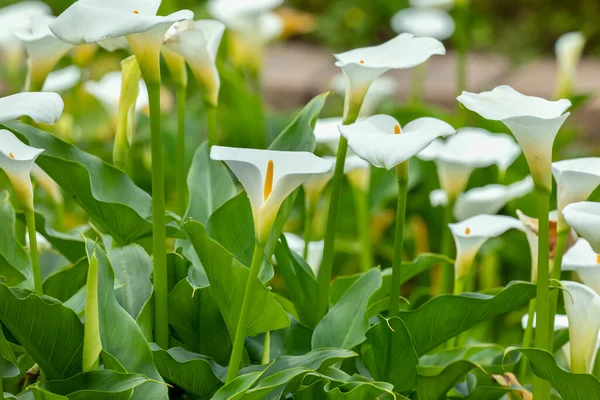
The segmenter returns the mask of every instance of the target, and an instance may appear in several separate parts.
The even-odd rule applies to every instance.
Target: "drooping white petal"
[[[572,227],[580,236],[587,240],[596,253],[600,253],[600,203],[583,201],[585,202],[572,203],[568,205],[563,209],[562,213],[568,225]]]
[[[556,314],[554,322],[554,331],[556,331],[564,329],[568,329],[568,318],[566,315]],[[522,329],[526,329],[529,319],[529,315],[525,314],[521,319]],[[533,328],[537,327],[536,326],[536,316],[534,313],[533,322]]]
[[[360,157],[368,161],[374,166],[388,170],[409,159],[421,151],[437,138],[453,134],[455,130],[452,126],[443,121],[434,118],[426,117],[415,120],[408,124],[402,129],[397,120],[390,116],[384,115],[377,115],[359,121],[351,125],[339,126],[341,134],[346,138],[351,149]]]
[[[414,8],[407,8],[399,11],[393,15],[391,22],[392,29],[397,33],[410,33],[418,37],[432,37],[439,40],[445,40],[449,38],[453,35],[455,28],[455,24],[453,18],[445,11],[439,9],[416,7]]]
[[[600,158],[582,158],[560,161],[552,163],[552,171],[557,184],[557,199],[558,209],[561,210],[569,204],[586,200],[600,183]]]
[[[74,65],[50,73],[46,79],[43,86],[42,91],[47,92],[64,92],[74,87],[81,80],[82,72],[80,68]]]
[[[563,281],[564,291],[564,302],[569,324],[570,347],[571,359],[571,371],[579,373],[591,373],[593,368],[594,362],[598,349],[597,345],[600,326],[600,296],[590,288],[580,283],[568,281]]]
[[[42,15],[47,15],[51,13],[50,7],[42,1],[22,1],[0,9],[0,47],[6,48],[7,47],[18,43],[18,39],[13,36],[13,31],[21,29],[26,29],[30,24],[32,18]]]
[[[479,214],[495,214],[505,205],[512,200],[524,196],[532,191],[534,187],[532,178],[529,176],[522,180],[507,186],[497,184],[485,185],[487,186],[472,189],[458,196],[454,209],[454,215],[457,220],[460,221]]]
[[[435,8],[447,10],[451,9],[454,5],[456,1],[454,0],[410,0],[409,3],[411,7]]]
[[[313,271],[316,277],[319,271],[322,259],[323,250],[324,246],[324,241],[310,241],[308,247],[307,262]],[[300,237],[292,233],[287,232],[284,233],[285,237],[290,249],[300,256],[304,253],[305,241]]]
[[[585,36],[580,32],[569,32],[559,37],[555,44],[555,53],[557,58],[558,68],[558,79],[559,85],[558,92],[561,94],[568,94],[577,85],[577,66],[580,60],[585,44]]]
[[[27,116],[31,118],[36,122],[40,123],[53,124],[60,118],[64,107],[64,103],[62,99],[57,93],[25,92],[1,98],[0,99],[0,122],[16,119],[22,116]]]
[[[365,96],[359,115],[361,117],[367,117],[373,115],[385,98],[391,97],[398,91],[398,83],[394,78],[383,76],[374,81],[369,88]],[[346,88],[346,79],[343,73],[335,75],[331,82],[331,90],[342,96],[344,96]],[[339,124],[341,126],[341,119]]]
[[[110,115],[115,119],[117,115],[121,93],[122,76],[121,72],[115,71],[103,76],[99,82],[89,81],[84,83],[84,89],[98,100]],[[139,92],[135,108],[138,112],[148,106],[149,101],[147,88],[143,80],[140,80],[139,87]]]
[[[290,194],[306,180],[315,174],[327,173],[332,167],[332,162],[318,157],[311,153],[234,148],[218,146],[212,146],[211,153],[211,159],[224,161],[236,176],[246,191],[251,203],[257,236],[261,241],[267,239],[273,222],[281,204]],[[271,182],[267,182],[269,163],[272,163],[272,176]],[[271,189],[268,191],[264,190],[267,185]]]
[[[562,270],[575,271],[584,284],[590,287],[600,294],[600,256],[596,253],[585,239],[579,238],[575,244],[565,252],[562,262]]]

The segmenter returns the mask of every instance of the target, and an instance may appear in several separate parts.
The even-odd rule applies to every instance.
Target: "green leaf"
[[[0,283],[0,319],[10,332],[27,351],[44,372],[48,379],[62,379],[70,377],[81,371],[83,335],[83,327],[77,315],[69,308],[51,298],[38,296],[28,291],[20,289],[11,289]]]
[[[515,397],[523,394],[519,389],[506,388],[498,386],[479,386],[474,389],[468,396],[463,399],[468,400],[498,400],[505,397],[502,397],[506,395],[514,394],[513,398],[519,399],[521,397]],[[508,398],[511,399],[510,395]]]
[[[597,399],[600,392],[600,381],[594,375],[588,374],[584,374],[572,373],[559,366],[553,356],[548,351],[531,348],[508,348],[506,353],[517,351],[522,353],[529,359],[532,372],[538,377],[547,380],[561,396],[564,400],[593,400]]]
[[[31,263],[27,253],[18,241],[15,232],[15,212],[9,199],[9,195],[6,191],[0,194],[0,221],[2,221],[2,229],[0,229],[0,273],[6,284],[10,286],[15,286],[25,280],[32,279]]]
[[[88,271],[88,263],[87,256],[74,263],[47,276],[43,283],[43,288],[44,294],[55,298],[63,302],[65,302],[73,296],[85,285]]]
[[[394,391],[400,393],[409,392],[418,387],[419,381],[416,366],[420,363],[409,333],[403,322],[397,317],[387,319],[378,315],[379,323],[370,328],[366,333],[367,343],[366,350],[363,351],[363,362],[370,372],[374,379],[394,384]]]
[[[381,272],[379,269],[372,269],[361,276],[347,291],[336,305],[332,307],[319,323],[314,331],[312,341],[312,348],[335,347],[349,349],[359,344],[365,340],[365,334],[369,328],[368,319],[366,313],[369,300],[373,294],[380,288],[382,283]]]
[[[384,382],[375,382],[364,380],[360,380],[342,381],[326,375],[309,374],[307,378],[302,387],[299,391],[294,394],[294,399],[303,400],[328,400],[332,399],[355,400],[375,400],[384,399],[389,400],[393,399],[402,400],[407,400],[407,398],[401,395],[392,393],[392,384]]]
[[[189,206],[185,216],[184,221],[191,219],[198,221],[205,224],[212,213],[225,202],[235,196],[237,192],[235,184],[229,172],[224,164],[210,159],[210,150],[206,142],[197,149],[192,162],[188,176],[187,181],[189,192]]]
[[[16,122],[4,122],[3,126],[12,131],[31,146],[46,150],[38,158],[36,162],[58,185],[86,211],[96,226],[113,237],[119,244],[124,245],[151,234],[152,230],[151,215],[152,210],[151,197],[132,182],[126,174],[96,157],[84,152],[72,145],[62,141],[56,137],[31,126]],[[170,233],[178,234],[172,217],[168,217],[171,226]]]
[[[212,292],[226,323],[231,336],[235,333],[247,280],[249,276],[249,269],[234,259],[232,255],[223,247],[208,236],[204,227],[196,221],[191,221],[186,223],[184,227],[205,269],[209,279]],[[258,279],[252,279],[250,289],[252,294],[249,298],[251,302],[249,312],[247,336],[254,336],[260,333],[284,328],[290,325],[289,318],[283,308],[278,304],[273,295]]]
[[[65,380],[55,380],[44,382],[41,386],[41,388],[60,396],[64,396],[70,400],[101,400],[111,397],[116,394],[130,391],[134,388],[148,382],[148,378],[139,374],[133,374],[121,373],[109,370],[95,370],[97,371],[83,372]]]
[[[212,400],[236,400],[241,399],[243,395],[257,380],[261,374],[259,371],[250,373],[238,376],[226,385],[219,389],[212,398]]]
[[[12,349],[10,343],[6,339],[3,332],[1,325],[0,326],[0,361],[2,362],[0,372],[0,379],[13,378],[19,376],[20,370],[18,365],[18,361]]]
[[[498,316],[526,305],[536,294],[536,285],[528,282],[515,281],[510,283],[501,291],[494,295],[475,293],[468,293],[460,295],[442,295],[434,298],[415,310],[411,311],[401,311],[399,317],[403,320],[411,335],[418,355],[423,355],[453,337],[487,319]]]
[[[152,349],[156,366],[163,377],[168,381],[178,386],[189,393],[202,398],[208,398],[225,381],[226,369],[216,363],[209,357],[190,352],[182,348],[172,348],[166,351],[153,344]]]

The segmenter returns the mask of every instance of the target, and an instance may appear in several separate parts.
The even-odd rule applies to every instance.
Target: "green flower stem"
[[[569,228],[561,217],[559,219],[557,229],[558,233],[551,275],[551,280],[560,280],[563,256],[566,248],[569,234]],[[554,320],[556,312],[559,293],[559,290],[554,290],[549,294],[550,298],[549,309],[549,326],[550,332],[554,332]]]
[[[129,148],[130,148],[128,136],[128,124],[129,112],[118,112],[118,119],[116,125],[116,130],[113,148],[113,164],[118,168],[127,173],[130,172]]]
[[[177,139],[177,155],[176,166],[177,176],[176,181],[177,185],[178,211],[179,215],[183,217],[187,208],[187,188],[186,186],[187,174],[185,166],[185,121],[186,97],[187,87],[183,85],[177,85],[176,89],[177,105],[178,130]]]
[[[270,337],[270,333],[268,330],[265,334],[264,342],[263,346],[263,350],[261,358],[261,365],[269,364],[270,360],[270,344],[271,342]]]
[[[536,191],[538,202],[538,219],[539,223],[538,246],[538,275],[537,280],[536,313],[535,344],[536,348],[544,350],[551,350],[551,335],[549,317],[549,214],[550,190],[537,186]],[[533,392],[535,400],[548,400],[550,397],[550,384],[545,380],[534,377],[533,384]]]
[[[264,245],[256,241],[251,265],[245,289],[239,318],[237,326],[231,355],[226,378],[226,383],[230,382],[237,376],[242,360],[244,345],[248,323],[248,317],[250,305],[251,289],[253,279],[258,279],[260,268],[264,255]]]
[[[361,270],[365,272],[371,269],[373,265],[372,246],[371,242],[370,229],[369,200],[369,192],[357,187],[352,187],[355,203],[358,232],[361,244],[360,260]]]
[[[453,218],[454,200],[449,199],[448,204],[444,207],[443,214],[441,241],[441,254],[453,258],[452,241],[452,236],[448,224],[453,223]],[[443,265],[440,272],[441,277],[440,284],[440,294],[448,294],[453,293],[454,275],[454,267],[451,265]]]
[[[316,204],[311,204],[312,202],[308,199],[306,206],[305,218],[304,227],[304,241],[303,258],[307,261],[309,246],[312,236],[312,225],[316,208]]]
[[[400,298],[401,276],[404,236],[404,229],[406,214],[406,207],[408,187],[408,161],[407,161],[396,166],[396,176],[398,188],[398,197],[395,232],[394,255],[392,270],[392,280],[390,292],[390,299],[388,313],[390,317],[396,316],[399,310]]]
[[[529,348],[532,346],[533,336],[533,321],[535,313],[536,305],[536,300],[531,300],[529,304],[528,313],[528,320],[523,339],[521,347],[525,348]],[[519,373],[518,378],[523,379],[527,372],[529,367],[529,363],[527,357],[522,357],[519,368]]]
[[[85,372],[95,370],[99,368],[99,355],[101,351],[99,324],[98,295],[98,261],[95,253],[90,259],[86,285],[85,313],[86,317],[84,328],[84,336],[83,351],[82,370]]]
[[[457,87],[459,95],[466,88],[467,66],[467,52],[469,44],[469,6],[468,2],[464,2],[456,5],[456,23],[455,42],[457,57]]]
[[[167,349],[169,345],[168,310],[168,300],[166,246],[165,197],[163,155],[161,125],[160,100],[160,82],[146,82],[148,90],[150,108],[151,130],[152,174],[153,253],[154,313],[154,340],[162,349]]]
[[[32,268],[33,274],[34,286],[36,294],[43,296],[42,281],[38,251],[37,238],[36,233],[35,214],[33,208],[26,207],[24,210],[26,219],[26,222],[29,240],[29,245]]]
[[[217,144],[218,136],[217,111],[217,107],[205,103],[206,116],[207,120],[207,133],[209,146]]]

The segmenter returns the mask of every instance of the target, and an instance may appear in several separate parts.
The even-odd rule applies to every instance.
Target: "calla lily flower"
[[[315,124],[314,133],[317,144],[323,144],[327,146],[331,149],[334,154],[337,152],[340,136],[340,132],[338,128],[343,123],[342,118],[338,117],[332,117],[330,118],[326,118],[318,119]]]
[[[359,117],[367,117],[373,115],[379,107],[384,99],[391,97],[397,92],[399,84],[394,78],[383,76],[373,82],[367,92],[360,110]],[[345,96],[346,84],[346,79],[342,72],[335,75],[331,82],[331,89],[333,91],[341,96]],[[342,125],[341,120],[338,125]]]
[[[330,161],[332,165],[331,169],[325,173],[312,175],[310,178],[306,179],[302,185],[304,190],[308,206],[309,207],[314,207],[319,200],[323,191],[333,176],[333,171],[335,163],[335,157],[326,156],[322,158],[329,161]]]
[[[579,238],[571,248],[566,251],[562,263],[562,270],[575,271],[584,284],[590,287],[600,294],[600,255],[593,250],[589,243],[584,238]]]
[[[16,119],[22,116],[28,116],[37,123],[54,124],[61,116],[64,106],[63,100],[58,94],[54,93],[25,92],[0,98],[0,122]]]
[[[28,91],[40,91],[46,78],[58,62],[73,46],[59,39],[50,31],[49,26],[56,18],[49,15],[40,15],[35,17],[31,18],[29,25],[15,30],[12,32],[25,46],[28,56],[28,81],[27,85]]]
[[[510,87],[504,85],[497,87],[491,91],[478,94],[463,92],[457,99],[462,105],[489,120],[495,120],[502,121],[512,132],[525,154],[534,182],[548,192],[552,190],[551,164],[552,160],[552,148],[556,135],[570,113],[565,112],[571,105],[569,100],[563,99],[556,101],[549,101],[542,98],[523,95]]]
[[[557,92],[558,97],[567,96],[571,95],[577,84],[577,66],[580,60],[585,44],[586,40],[584,36],[581,32],[569,32],[559,37],[555,44],[555,51],[558,65]]]
[[[173,24],[180,21],[193,19],[193,12],[186,10],[181,10],[166,16],[156,16],[161,0],[146,1],[142,0],[109,1],[103,0],[79,0],[72,5],[57,18],[50,26],[50,30],[59,38],[69,43],[76,45],[96,43],[109,39],[126,38],[133,52],[137,56],[144,79],[149,79],[153,82],[160,82],[160,69],[159,65],[160,49],[165,34]]]
[[[332,162],[318,157],[311,153],[234,148],[218,146],[212,146],[210,159],[224,161],[236,176],[246,191],[250,201],[252,209],[256,234],[259,243],[265,243],[269,236],[274,221],[282,203],[293,191],[313,175],[326,173],[332,169]]]
[[[568,225],[572,227],[578,234],[588,241],[594,251],[600,254],[600,230],[598,229],[600,226],[600,203],[584,201],[567,205],[563,210],[563,215]]]
[[[313,271],[316,277],[318,273],[322,259],[322,255],[324,246],[324,241],[313,241],[309,242],[308,247],[308,253],[306,261]],[[284,234],[287,242],[290,249],[300,256],[302,256],[305,246],[305,242],[302,238],[295,234],[286,232]]]
[[[568,318],[569,326],[571,364],[571,371],[577,373],[592,373],[596,356],[598,349],[597,345],[600,328],[600,295],[590,288],[580,283],[569,281],[563,281],[562,284],[564,288],[564,303]]]
[[[186,60],[195,76],[196,80],[203,90],[204,101],[212,106],[216,107],[218,103],[218,97],[220,85],[220,80],[216,65],[216,58],[218,50],[225,28],[221,22],[210,20],[201,20],[199,21],[184,21],[173,26],[167,33],[164,40],[164,44],[168,49],[181,55]]]
[[[399,33],[409,33],[419,37],[431,37],[442,41],[451,37],[455,30],[455,24],[453,18],[445,11],[433,8],[428,8],[416,7],[414,8],[407,8],[399,11],[393,15],[391,22],[391,27],[394,32]]]
[[[564,329],[568,329],[568,319],[567,315],[557,314],[556,313],[554,323],[554,331],[558,331]],[[529,315],[525,314],[521,320],[522,328],[526,330],[529,320]],[[533,320],[533,327],[536,328],[536,317],[534,313]]]
[[[437,8],[447,10],[451,9],[455,4],[456,0],[410,0],[409,3],[411,7],[432,8]]]
[[[43,86],[42,91],[47,92],[64,92],[74,87],[80,82],[82,75],[82,70],[78,67],[74,65],[52,72],[46,78]]]
[[[118,114],[120,98],[121,98],[122,76],[121,72],[115,71],[104,75],[99,82],[89,81],[84,83],[84,89],[99,101],[113,120],[116,120]],[[149,103],[147,87],[144,81],[140,80],[139,85],[139,92],[135,106],[135,110],[138,112],[147,107]]]
[[[408,33],[403,33],[380,45],[356,49],[334,55],[337,61],[336,66],[340,67],[346,79],[346,90],[344,110],[344,118],[352,114],[355,118],[359,112],[365,96],[373,81],[390,69],[407,69],[420,65],[434,55],[445,55],[445,48],[441,42],[432,38],[417,38]]]
[[[517,219],[512,217],[495,215],[489,215],[481,214],[458,223],[449,224],[456,245],[457,253],[455,264],[455,292],[461,292],[465,282],[470,272],[474,258],[482,245],[489,239],[500,235],[511,229],[516,229],[521,231],[525,230],[522,223]]]
[[[453,134],[455,130],[451,125],[438,119],[426,117],[409,122],[403,129],[393,117],[385,115],[376,115],[350,125],[340,125],[339,129],[341,133],[348,141],[349,146],[356,154],[376,167],[388,170],[409,159],[431,144],[431,142],[437,138]]]

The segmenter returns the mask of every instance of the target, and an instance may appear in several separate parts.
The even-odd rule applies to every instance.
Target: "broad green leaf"
[[[498,400],[509,394],[513,394],[514,396],[508,398],[510,399],[514,398],[518,399],[521,397],[513,397],[516,396],[522,395],[522,392],[518,389],[514,389],[497,386],[479,386],[474,389],[468,396],[463,399],[468,400]]]
[[[415,310],[411,311],[401,311],[399,315],[408,329],[414,342],[417,354],[421,355],[425,354],[449,339],[487,319],[495,317],[516,309],[525,305],[536,296],[536,286],[528,282],[515,281],[510,283],[502,290],[494,295],[475,293],[467,293],[460,295],[447,295],[437,296]]]
[[[253,372],[247,374],[241,375],[237,377],[227,384],[219,389],[212,398],[212,400],[236,400],[241,399],[243,395],[257,380],[261,374],[260,372]]]
[[[209,287],[201,288],[195,290],[187,279],[182,279],[169,295],[169,323],[174,332],[174,336],[189,350],[193,352],[210,356],[219,363],[224,365],[228,363],[232,345],[229,333],[218,306]]]
[[[0,230],[0,275],[6,284],[10,286],[14,286],[25,280],[32,279],[31,263],[27,253],[18,241],[15,232],[15,212],[10,201],[8,192],[4,192],[0,194],[0,219],[2,227]]]
[[[200,222],[206,224],[211,214],[225,202],[236,195],[237,192],[235,184],[225,165],[223,163],[211,160],[209,155],[210,150],[206,142],[197,149],[192,162],[188,176],[187,181],[189,192],[189,206],[185,216],[184,221],[192,219]]]
[[[286,388],[292,381],[296,381],[300,379],[308,373],[313,372],[312,369],[304,367],[293,367],[273,374],[264,379],[260,380],[255,387],[246,391],[242,397],[245,400],[279,399],[287,392]]]
[[[20,372],[17,359],[9,343],[6,339],[3,332],[1,325],[0,326],[0,362],[2,362],[0,372],[0,379],[13,378],[19,376]]]
[[[411,337],[404,323],[397,317],[387,319],[378,315],[379,323],[370,328],[366,333],[367,343],[366,350],[363,351],[363,362],[370,372],[374,379],[394,384],[394,391],[400,393],[409,392],[418,387],[419,381],[416,367],[420,362],[413,346]]]
[[[43,283],[43,288],[44,294],[55,298],[63,302],[67,301],[69,299],[74,295],[85,285],[88,271],[88,261],[86,256],[75,263],[57,271],[46,277]]]
[[[336,305],[332,307],[315,328],[312,339],[312,349],[328,347],[333,347],[349,349],[359,344],[365,340],[365,334],[369,328],[368,319],[366,313],[370,297],[382,286],[381,270],[375,268],[365,273],[349,288]]]
[[[224,381],[226,373],[226,369],[216,363],[209,357],[190,352],[180,347],[172,348],[166,351],[153,344],[152,346],[153,354],[156,365],[159,371],[165,380],[183,389],[189,393],[202,398],[209,398]]]
[[[53,299],[46,297],[40,297],[28,291],[20,289],[11,289],[0,283],[0,319],[10,332],[27,351],[44,372],[48,379],[62,379],[70,377],[81,371],[83,335],[83,326],[78,317],[72,310]]]
[[[132,373],[140,373],[155,381],[143,384],[135,390],[132,399],[162,400],[167,398],[167,389],[154,365],[152,353],[148,343],[136,322],[129,314],[117,301],[114,286],[114,274],[113,269],[103,249],[87,238],[86,245],[89,260],[95,253],[98,263],[98,292],[99,326],[103,352],[112,357],[111,364],[118,361],[120,369]],[[103,361],[108,362],[103,354]]]
[[[210,287],[232,337],[235,333],[246,285],[250,270],[234,259],[232,255],[223,247],[208,236],[204,227],[196,221],[191,221],[186,223],[184,227],[207,273],[210,283]],[[247,336],[254,336],[260,333],[284,328],[290,325],[289,319],[283,308],[279,305],[270,291],[261,283],[259,279],[253,278],[250,285],[251,294],[247,332]]]
[[[550,382],[551,386],[566,400],[593,400],[597,399],[600,392],[600,381],[594,375],[588,374],[584,374],[572,373],[559,366],[554,358],[548,351],[531,348],[508,348],[507,354],[514,351],[520,352],[529,359],[532,372],[537,376]]]
[[[41,388],[58,395],[63,396],[70,400],[102,400],[107,398],[111,398],[116,394],[130,391],[134,388],[148,382],[148,378],[139,374],[133,374],[121,373],[109,370],[97,370],[78,374],[66,380],[53,380],[42,383]]]
[[[126,174],[96,157],[84,152],[72,145],[62,141],[56,137],[31,126],[16,122],[7,122],[2,124],[30,145],[45,150],[35,162],[65,191],[66,195],[73,198],[88,214],[96,226],[113,237],[117,243],[124,245],[151,234],[152,230],[151,215],[152,210],[151,197],[132,182]],[[178,234],[172,217],[168,217],[171,234]]]
[[[326,375],[315,375],[314,376],[308,375],[307,378],[312,378],[304,382],[301,389],[294,394],[294,399],[305,400],[328,400],[332,399],[355,400],[390,400],[394,399],[401,400],[407,400],[407,398],[401,395],[392,393],[392,384],[384,382],[373,382],[366,380],[361,380],[341,381]]]

